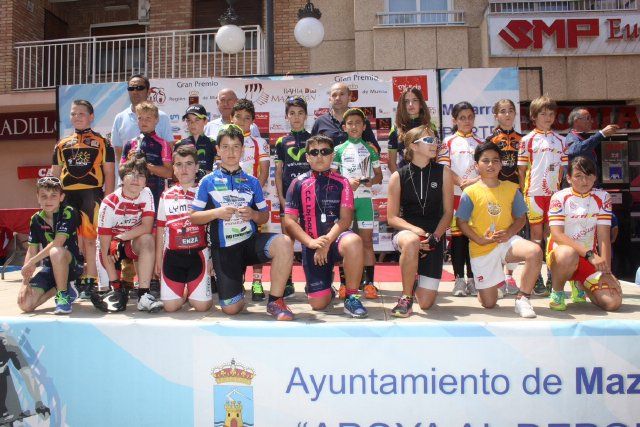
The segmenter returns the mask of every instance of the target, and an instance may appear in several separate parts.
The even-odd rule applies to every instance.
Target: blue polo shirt
[[[312,128],[311,135],[316,135],[321,134],[331,138],[335,147],[343,143],[348,139],[348,134],[342,130],[343,121],[339,121],[329,112],[317,118]],[[365,119],[365,129],[362,136],[362,139],[372,144],[379,153],[380,151],[380,147],[373,132],[370,122]]]

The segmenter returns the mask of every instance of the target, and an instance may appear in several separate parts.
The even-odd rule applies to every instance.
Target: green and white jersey
[[[355,139],[349,139],[336,147],[332,168],[337,169],[340,174],[349,179],[356,179],[365,178],[372,179],[374,176],[374,169],[380,167],[380,159],[379,155],[373,146],[369,143],[361,139]],[[358,198],[363,197],[371,197],[371,188],[361,184],[354,192],[354,197]]]

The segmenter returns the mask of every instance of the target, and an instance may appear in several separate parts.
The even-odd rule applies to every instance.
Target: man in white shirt
[[[114,121],[111,134],[111,143],[115,150],[116,160],[120,159],[124,145],[129,141],[139,136],[141,132],[138,126],[135,108],[138,104],[148,99],[150,88],[150,81],[146,76],[139,74],[135,74],[129,79],[127,89],[131,103],[130,107],[117,114]],[[159,111],[159,122],[156,127],[156,131],[159,136],[166,141],[173,142],[174,140],[170,119],[166,113]],[[118,167],[115,168],[117,175]]]
[[[218,92],[216,102],[217,107],[221,116],[214,120],[212,120],[204,127],[204,134],[209,137],[216,139],[218,135],[219,128],[230,123],[232,109],[238,100],[237,96],[233,90],[229,88],[223,88]],[[252,123],[250,130],[250,135],[256,138],[261,138],[260,132],[256,124]]]

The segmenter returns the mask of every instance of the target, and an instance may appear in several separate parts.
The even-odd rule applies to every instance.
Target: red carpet
[[[375,280],[378,282],[400,282],[401,280],[399,266],[395,264],[377,264],[375,270]],[[293,270],[293,278],[294,282],[304,282],[305,278],[303,270],[301,265],[294,265]],[[270,266],[265,266],[263,269],[263,280],[267,282],[270,281]],[[454,281],[454,276],[447,271],[443,271],[442,281]],[[252,268],[248,267],[247,269],[246,280],[251,282]],[[335,272],[335,281],[339,281],[337,266],[334,270]]]

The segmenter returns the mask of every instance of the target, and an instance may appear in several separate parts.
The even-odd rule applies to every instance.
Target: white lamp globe
[[[311,48],[318,46],[323,41],[324,35],[324,28],[322,23],[317,19],[313,17],[304,17],[298,21],[294,29],[294,35],[297,42],[304,47]]]
[[[239,27],[235,25],[223,25],[218,31],[215,36],[215,41],[220,50],[224,53],[229,54],[235,54],[241,51],[245,45],[245,38],[244,31]]]

